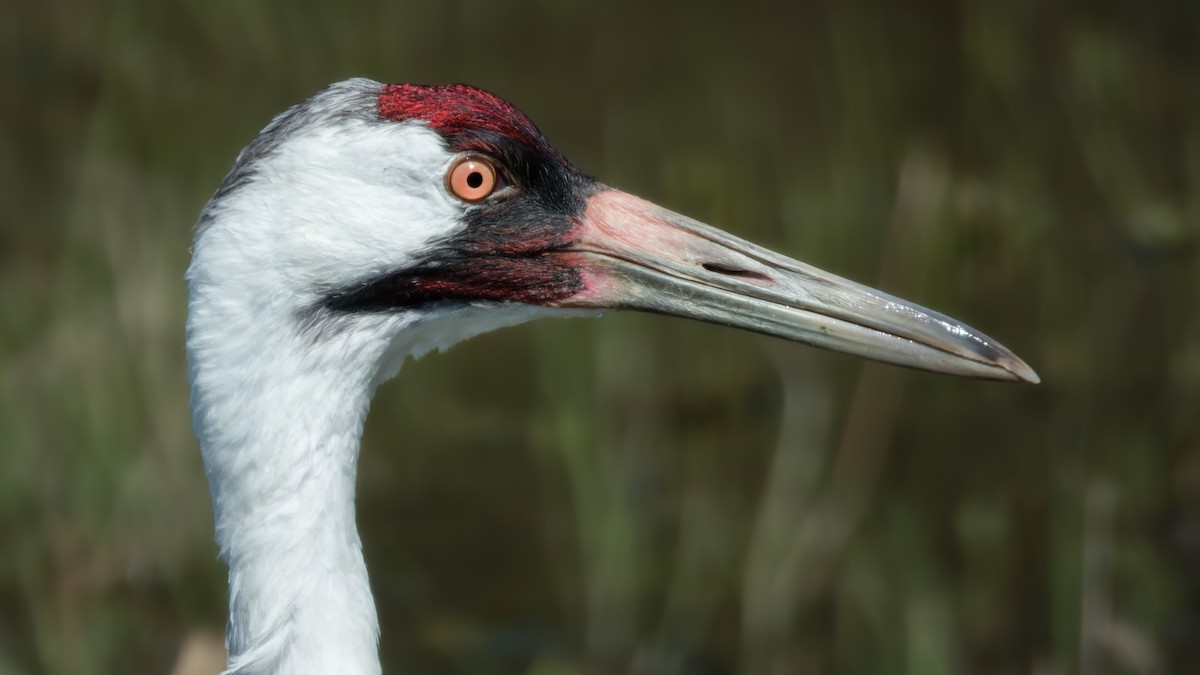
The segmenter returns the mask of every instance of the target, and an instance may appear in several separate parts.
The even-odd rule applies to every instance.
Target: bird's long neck
[[[220,554],[229,566],[229,625],[230,673],[378,673],[378,625],[355,522],[354,491],[361,433],[385,344],[338,344],[359,334],[325,336],[322,342],[264,319],[261,314],[223,311],[219,303],[207,303],[193,296],[188,335],[194,419],[212,492]]]

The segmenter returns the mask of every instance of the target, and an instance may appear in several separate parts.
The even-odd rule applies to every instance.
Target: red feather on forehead
[[[480,89],[463,84],[437,85],[394,84],[385,86],[378,99],[378,112],[381,118],[393,121],[418,120],[426,122],[431,128],[448,137],[467,132],[490,131],[535,147],[546,142],[537,127],[519,110],[506,100]]]

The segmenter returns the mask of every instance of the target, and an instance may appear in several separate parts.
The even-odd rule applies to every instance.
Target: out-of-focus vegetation
[[[224,568],[215,557],[206,484],[189,424],[182,327],[191,225],[236,153],[275,113],[329,82],[357,75],[389,81],[472,82],[516,101],[571,159],[608,182],[819,265],[951,313],[1001,339],[1041,372],[1041,387],[966,381],[885,367],[715,327],[645,316],[549,322],[491,334],[409,366],[375,401],[361,463],[359,517],[383,628],[382,653],[388,673],[1179,673],[1200,671],[1200,106],[1200,3],[1016,1],[732,3],[563,2],[48,2],[4,2],[0,22],[0,673],[145,673],[211,669],[224,614]]]

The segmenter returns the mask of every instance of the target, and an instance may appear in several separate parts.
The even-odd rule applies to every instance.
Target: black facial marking
[[[510,188],[465,210],[464,230],[440,244],[423,261],[349,288],[337,289],[326,295],[322,306],[336,312],[380,312],[417,307],[431,303],[483,301],[540,304],[567,297],[584,288],[578,271],[558,257],[547,254],[566,248],[574,241],[574,230],[586,207],[586,198],[604,187],[572,165],[543,140],[533,145],[487,130],[463,130],[446,138],[452,150],[484,154],[494,160],[497,171]]]

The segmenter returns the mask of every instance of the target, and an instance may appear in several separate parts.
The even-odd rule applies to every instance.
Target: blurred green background
[[[574,162],[607,182],[831,270],[942,310],[999,338],[1041,372],[1040,387],[988,383],[910,372],[701,324],[637,315],[539,323],[488,335],[411,365],[376,398],[361,461],[359,519],[382,624],[385,671],[483,674],[1200,673],[1200,175],[1200,3],[1059,1],[567,3],[50,0],[0,6],[0,673],[213,673],[219,666],[226,572],[216,557],[207,489],[189,420],[183,337],[187,251],[198,212],[240,150],[273,115],[327,83],[355,75],[390,81],[475,83],[515,101]]]

